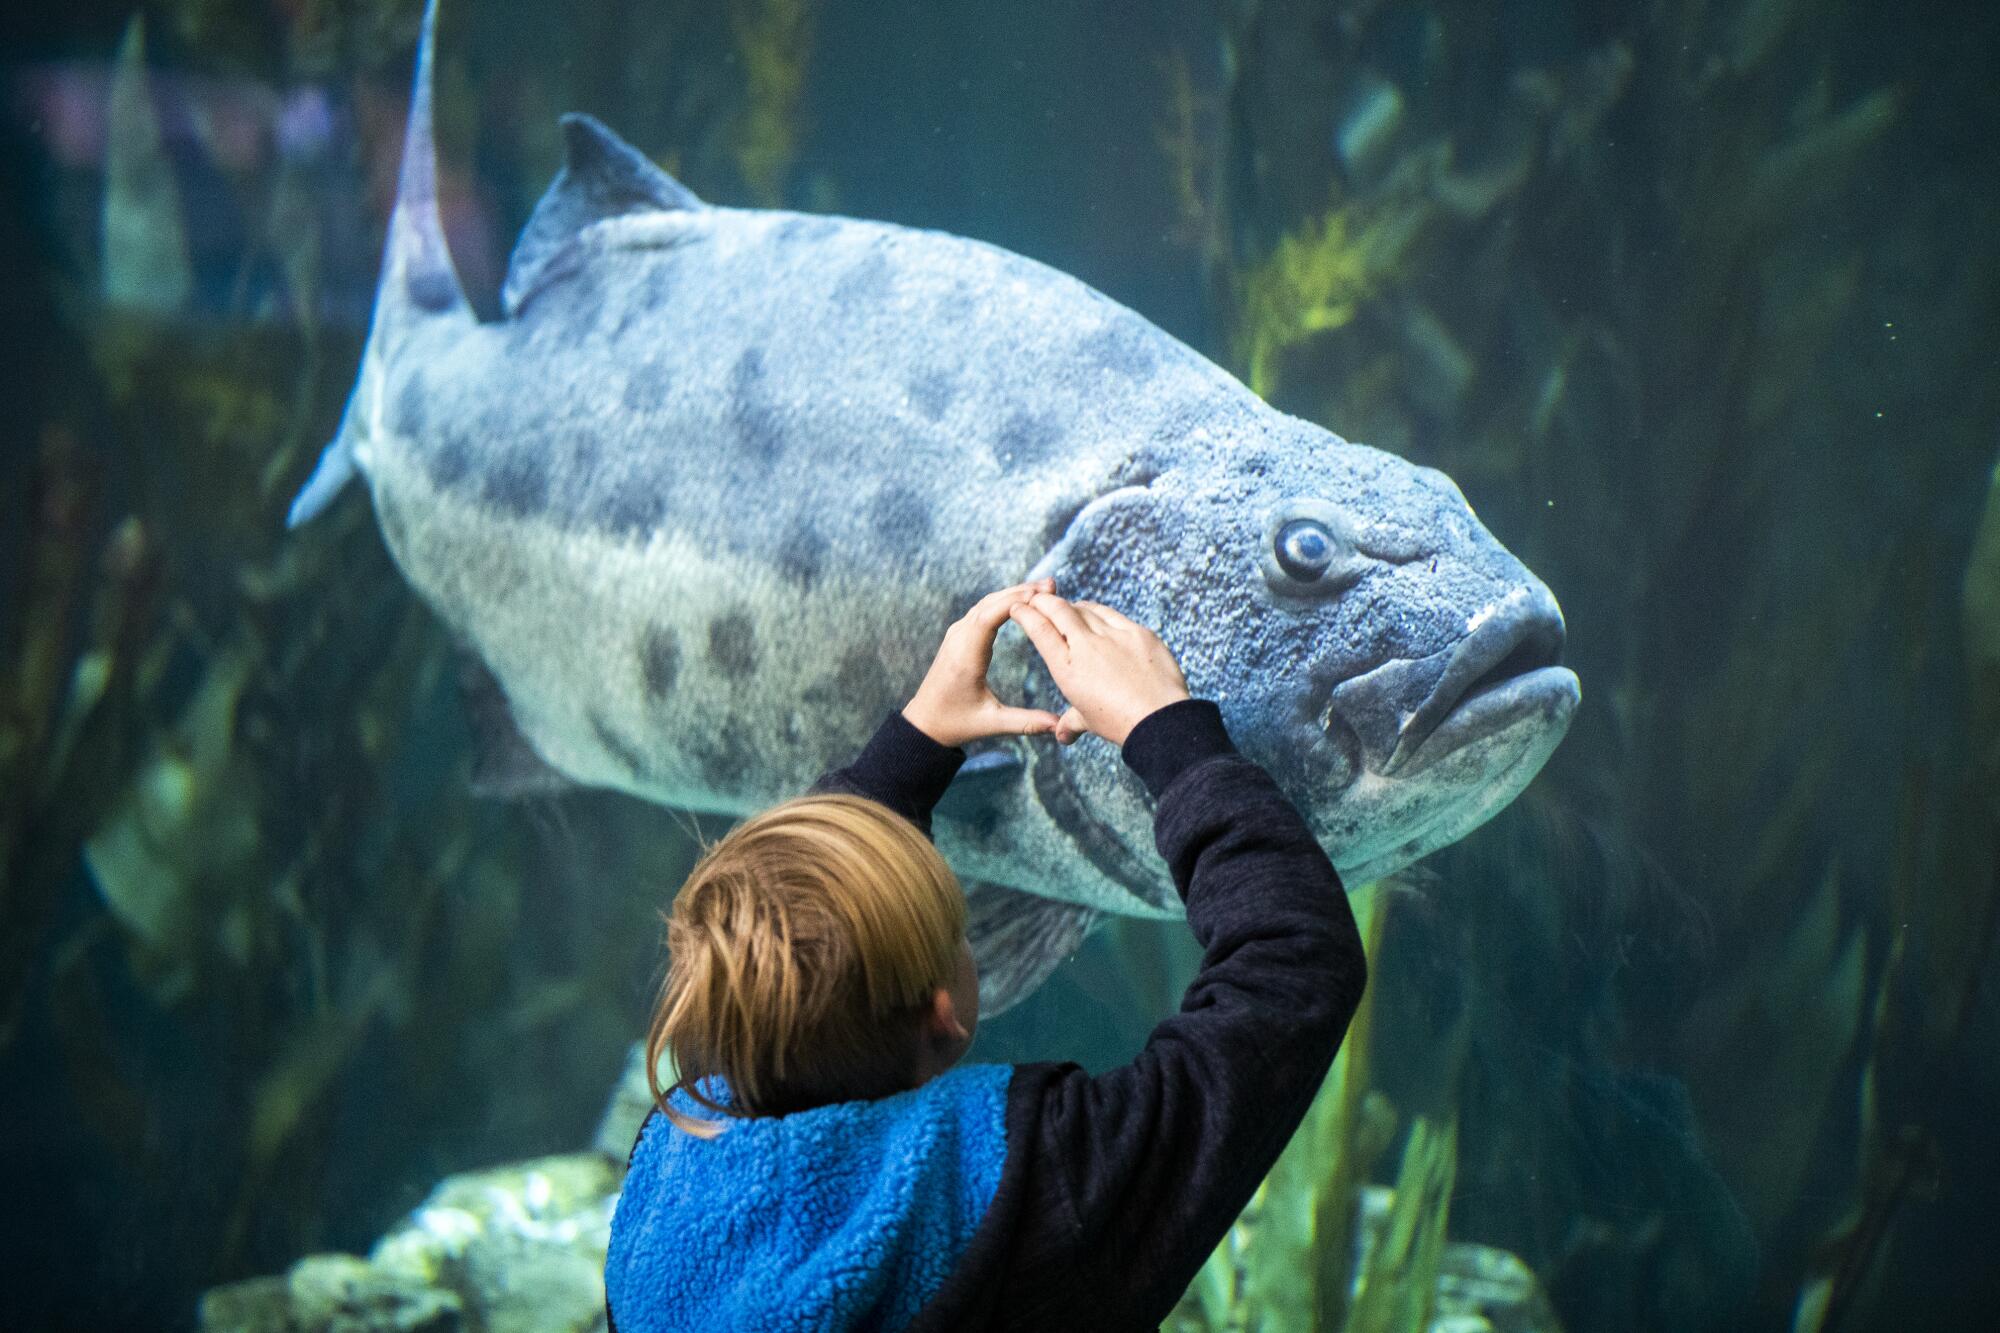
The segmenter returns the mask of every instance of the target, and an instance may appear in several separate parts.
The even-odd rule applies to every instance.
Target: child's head
[[[846,795],[819,795],[788,801],[742,822],[706,851],[683,885],[667,918],[668,971],[649,1031],[647,1061],[652,1092],[669,1120],[692,1133],[714,1134],[715,1122],[692,1119],[667,1106],[657,1070],[663,1050],[671,1049],[681,1085],[704,1107],[737,1114],[777,1114],[835,1101],[879,1097],[914,1086],[962,1056],[977,1022],[977,984],[965,938],[966,912],[962,891],[944,859],[916,827],[875,802]],[[726,1078],[734,1107],[716,1106],[696,1085],[710,1074]]]

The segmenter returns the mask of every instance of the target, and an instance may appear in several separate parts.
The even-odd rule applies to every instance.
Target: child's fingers
[[[1024,735],[1054,733],[1059,727],[1059,720],[1052,712],[1001,705],[989,712],[990,723],[996,731],[1003,730]]]
[[[1067,641],[1057,627],[1032,603],[1020,602],[1009,608],[1010,617],[1020,625],[1044,660],[1052,664],[1067,665],[1069,658]]]
[[[1069,602],[1052,593],[1036,593],[1028,603],[1053,623],[1066,639],[1074,635],[1090,633],[1090,625]]]
[[[1091,604],[1079,603],[1070,603],[1084,623],[1092,632],[1101,634],[1114,627],[1110,620],[1091,608]]]
[[[1139,629],[1144,627],[1110,606],[1093,601],[1079,601],[1074,603],[1077,607],[1088,609],[1098,621],[1123,628]]]
[[[995,631],[1007,620],[1011,607],[1025,600],[1034,592],[1039,590],[1036,584],[1020,584],[993,592],[980,599],[967,613],[966,618],[983,631]]]
[[[1080,711],[1073,707],[1069,707],[1058,721],[1054,732],[1055,738],[1060,744],[1067,745],[1072,743],[1089,730]]]

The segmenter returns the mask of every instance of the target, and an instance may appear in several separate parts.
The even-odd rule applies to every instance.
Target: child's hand
[[[901,713],[906,720],[942,745],[953,746],[992,735],[1049,733],[1057,730],[1058,720],[1051,712],[1007,706],[992,693],[986,679],[997,629],[1009,619],[1010,610],[1038,592],[1053,594],[1054,580],[1048,578],[999,590],[983,598],[949,628],[923,683]]]
[[[1031,598],[1014,603],[1008,613],[1028,634],[1070,705],[1056,727],[1056,739],[1066,746],[1087,730],[1120,747],[1136,723],[1160,707],[1190,697],[1186,682],[1172,654],[1154,632],[1109,607],[1090,601],[1069,602],[1050,591],[1037,591]]]

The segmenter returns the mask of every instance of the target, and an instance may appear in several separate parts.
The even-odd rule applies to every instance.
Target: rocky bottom
[[[650,1103],[636,1049],[589,1150],[446,1177],[411,1214],[379,1240],[366,1258],[345,1254],[308,1255],[283,1275],[255,1278],[213,1288],[200,1299],[202,1333],[584,1333],[605,1328],[603,1274],[609,1228],[627,1153]],[[1511,1252],[1457,1241],[1446,1246],[1437,1282],[1429,1333],[1559,1333],[1560,1325],[1533,1271]],[[1359,1246],[1372,1246],[1389,1215],[1393,1191],[1369,1185],[1361,1194]]]

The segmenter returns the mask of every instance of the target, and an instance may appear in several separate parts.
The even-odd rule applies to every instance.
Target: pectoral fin
[[[1018,1002],[1040,985],[1061,961],[1073,954],[1102,913],[1087,907],[1056,901],[985,881],[965,881],[968,904],[968,937],[979,971],[981,1013],[998,1014]]]
[[[1004,818],[1006,802],[1025,779],[1027,768],[1024,757],[1018,748],[1003,745],[974,751],[964,762],[935,809],[939,816],[957,823],[979,835],[991,831]]]

